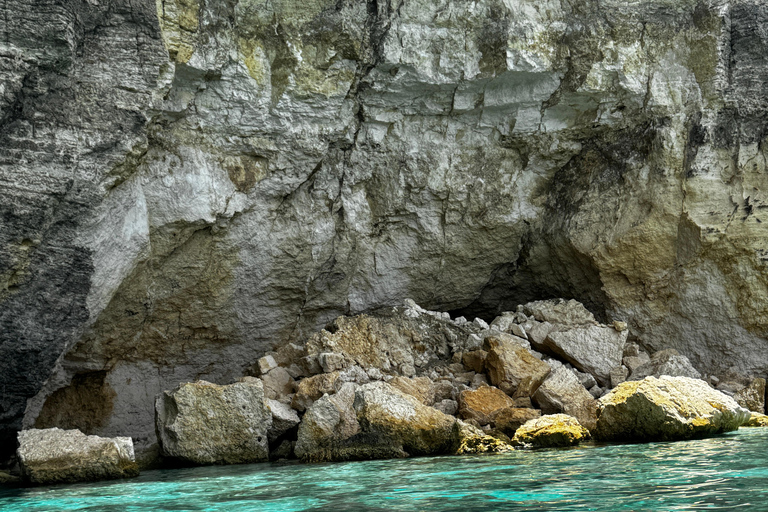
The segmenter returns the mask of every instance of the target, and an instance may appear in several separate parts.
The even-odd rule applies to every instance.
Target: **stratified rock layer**
[[[20,432],[18,436],[19,446],[17,453],[23,480],[29,483],[42,484],[67,483],[133,477],[139,475],[139,468],[135,461],[132,439],[127,437],[105,438],[94,436],[88,436],[77,430],[53,429],[33,429]]]
[[[640,441],[677,440],[708,436],[737,429],[749,420],[751,412],[740,406],[731,398],[713,389],[705,381],[684,377],[648,377],[641,381],[629,381],[623,383],[599,400],[596,427],[593,433],[597,439],[612,441]]]
[[[162,393],[156,400],[157,430],[163,455],[197,464],[246,463],[268,460],[268,433],[272,425],[272,413],[265,403],[264,389],[260,379],[248,378],[241,382],[222,386],[203,381],[183,384],[174,390]]]
[[[766,137],[768,102],[768,6],[763,0],[622,0],[426,2],[139,0],[88,1],[8,0],[0,4],[0,376],[0,448],[9,456],[19,429],[56,425],[102,435],[132,435],[140,452],[155,446],[152,397],[185,381],[231,382],[248,372],[266,351],[285,341],[300,342],[339,315],[353,316],[413,298],[425,307],[488,319],[528,301],[551,297],[577,298],[602,321],[623,320],[649,351],[675,347],[707,376],[733,368],[746,376],[768,374],[768,317]],[[391,358],[409,371],[408,353]]]

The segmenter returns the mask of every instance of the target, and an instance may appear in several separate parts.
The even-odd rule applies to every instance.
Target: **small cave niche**
[[[106,381],[107,371],[93,371],[75,374],[68,386],[61,388],[50,395],[46,400],[40,413],[35,422],[35,428],[45,428],[78,429],[87,434],[93,434],[100,428],[106,425],[113,409],[113,403],[116,393]]]

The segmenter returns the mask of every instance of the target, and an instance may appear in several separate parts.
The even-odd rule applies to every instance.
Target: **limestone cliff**
[[[760,0],[398,0],[8,0],[0,6],[0,412],[3,453],[12,451],[12,433],[24,426],[79,428],[92,434],[134,436],[139,452],[154,444],[153,399],[162,390],[196,377],[225,384],[248,372],[258,357],[280,342],[299,341],[335,317],[402,303],[406,296],[429,308],[488,318],[527,300],[561,296],[580,300],[604,320],[626,320],[636,340],[650,349],[677,348],[705,374],[768,373],[768,272],[766,134],[768,114],[768,4]]]

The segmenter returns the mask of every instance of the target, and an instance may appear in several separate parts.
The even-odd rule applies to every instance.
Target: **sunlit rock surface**
[[[768,372],[766,299],[768,295],[764,129],[768,102],[768,6],[761,0],[620,0],[428,2],[303,1],[121,0],[94,2],[8,0],[0,6],[0,363],[2,451],[9,456],[21,426],[79,428],[94,435],[132,435],[139,453],[157,450],[152,399],[163,390],[196,378],[226,384],[247,373],[267,350],[288,340],[300,342],[332,319],[394,305],[410,296],[424,307],[487,319],[530,300],[554,297],[578,298],[602,322],[624,320],[648,351],[676,348],[706,375],[732,370],[751,377]]]
[[[738,429],[750,419],[750,411],[740,406],[730,397],[709,387],[704,381],[691,378],[663,376],[659,378],[648,377],[640,381],[624,382],[598,401],[597,425],[593,433],[598,439],[612,441],[670,441],[709,436]]]

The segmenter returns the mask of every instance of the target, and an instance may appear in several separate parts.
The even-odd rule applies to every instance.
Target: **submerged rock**
[[[77,430],[62,430],[57,428],[24,430],[18,433],[19,446],[17,453],[23,481],[35,484],[65,483],[133,477],[139,475],[139,468],[135,461],[132,439],[128,437],[105,438],[96,436],[88,436]]]
[[[750,413],[731,398],[711,388],[706,382],[692,378],[663,376],[659,378],[648,377],[641,381],[626,381],[599,400],[596,428],[593,432],[596,438],[609,441],[641,441],[674,440],[702,437],[735,430],[749,419]]]
[[[518,428],[512,440],[512,445],[539,448],[572,446],[590,438],[590,432],[578,422],[576,418],[564,414],[544,415],[537,419],[533,419]]]
[[[182,384],[174,390],[163,392],[157,399],[155,404],[157,433],[163,455],[197,464],[246,463],[268,460],[268,433],[272,424],[272,414],[266,404],[262,382],[255,378],[246,378],[239,382],[224,386],[202,381]]]

